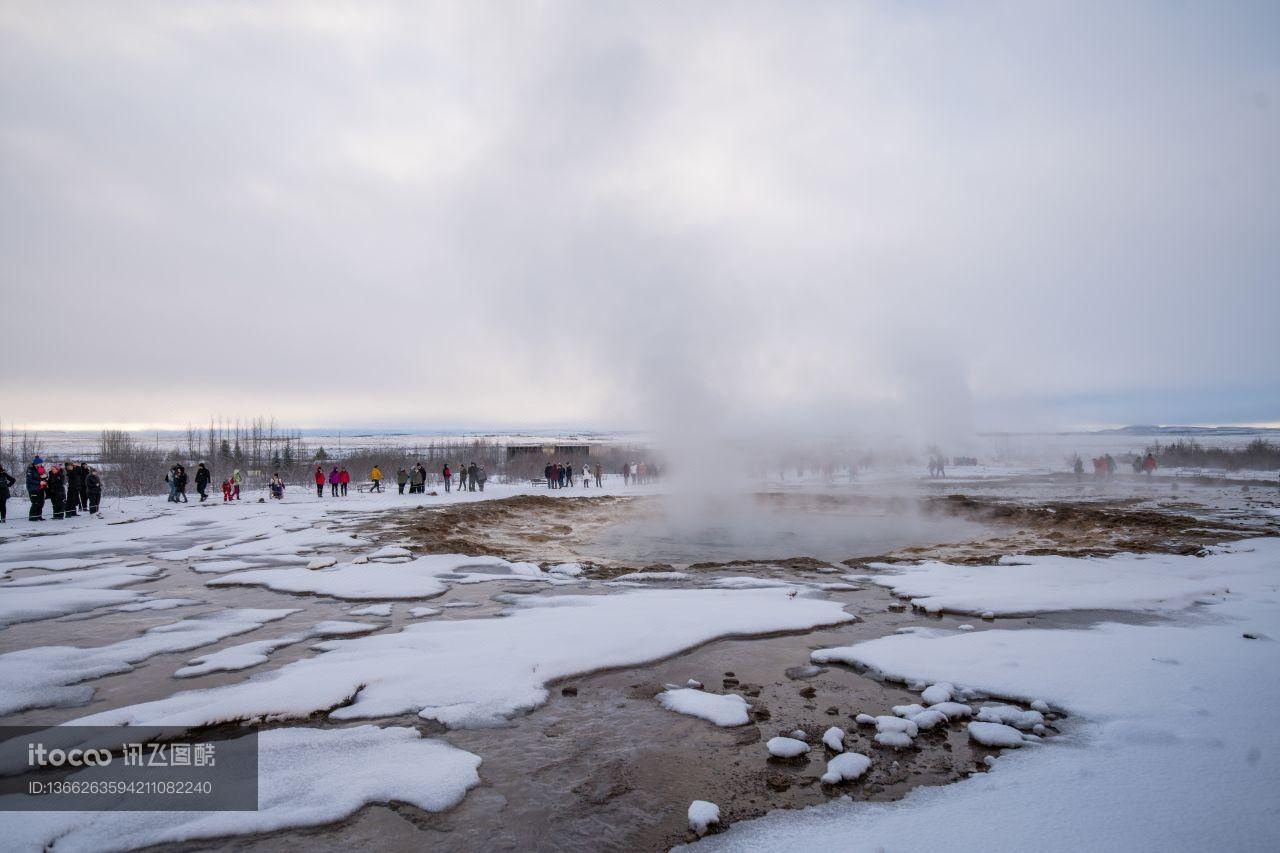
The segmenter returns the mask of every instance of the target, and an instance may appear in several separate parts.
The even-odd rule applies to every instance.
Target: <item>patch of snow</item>
[[[929,710],[936,711],[946,716],[948,720],[962,719],[973,716],[973,710],[971,706],[963,703],[955,702],[942,702],[931,706]]]
[[[901,732],[912,738],[916,737],[918,733],[918,727],[913,721],[899,717],[898,716],[876,716],[876,726],[879,732]]]
[[[249,585],[266,587],[280,592],[318,594],[348,600],[428,598],[447,591],[447,584],[438,576],[455,572],[463,561],[474,565],[474,559],[455,555],[431,555],[406,563],[357,566],[347,565],[316,571],[292,568],[246,571],[224,575],[206,582],[211,586]]]
[[[97,609],[101,607],[133,603],[144,598],[146,593],[121,588],[151,580],[162,574],[164,569],[152,566],[139,566],[73,570],[26,577],[6,582],[0,589],[0,628],[23,622],[44,620]]]
[[[780,588],[791,589],[797,587],[793,582],[750,576],[728,576],[709,579],[706,583],[708,587],[723,589],[773,589]]]
[[[373,803],[404,802],[428,812],[441,812],[460,804],[468,789],[479,784],[478,769],[480,758],[440,740],[424,738],[413,728],[364,725],[352,728],[280,728],[259,734],[259,808],[255,811],[166,811],[30,812],[0,811],[0,826],[7,850],[56,850],[66,853],[104,853],[165,844],[187,844],[196,841],[334,823]],[[91,781],[105,771],[93,767],[70,776],[73,781]]]
[[[621,581],[672,581],[685,580],[691,577],[688,573],[676,571],[642,571],[629,573],[617,576],[614,580]]]
[[[381,604],[375,604],[354,608],[348,611],[348,614],[354,616],[372,616],[387,617],[391,616],[392,608],[392,603],[383,603]]]
[[[615,595],[522,596],[504,618],[433,621],[410,624],[400,631],[318,644],[327,653],[293,662],[240,683],[175,694],[163,699],[106,711],[78,720],[82,724],[167,724],[189,727],[260,717],[294,719],[332,708],[331,719],[377,718],[412,713],[453,726],[492,724],[547,700],[546,683],[601,668],[629,666],[660,659],[723,636],[758,634],[844,623],[851,619],[839,602],[798,598],[781,605],[774,591],[647,590]],[[376,573],[403,567],[379,566]]]
[[[920,731],[928,731],[948,721],[948,717],[943,713],[936,709],[929,709],[920,712],[910,717],[911,721],[915,723]]]
[[[1195,556],[1151,554],[1121,554],[1104,558],[1082,558],[1055,555],[1004,557],[997,566],[977,566],[927,562],[915,565],[893,564],[871,564],[881,573],[865,575],[863,579],[887,587],[926,610],[980,614],[984,620],[1003,615],[1090,609],[1157,611],[1180,610],[1207,596],[1221,595],[1239,581],[1239,575],[1258,571],[1249,554],[1230,550],[1209,561]]]
[[[735,694],[715,694],[692,688],[678,688],[665,690],[656,697],[661,705],[669,710],[703,719],[723,727],[743,726],[749,722],[748,712],[749,706],[743,697]]]
[[[382,547],[367,555],[368,559],[373,560],[396,558],[407,558],[413,556],[410,550],[404,547],[390,545]]]
[[[928,687],[922,693],[922,699],[928,705],[935,705],[953,700],[952,699],[955,688],[951,683],[945,682],[939,682]]]
[[[772,738],[767,742],[766,747],[771,756],[782,758],[796,758],[810,751],[810,746],[804,741],[789,737],[777,736]]]
[[[1016,728],[996,722],[969,722],[968,731],[971,739],[985,746],[999,748],[1016,748],[1024,745],[1024,736]]]
[[[911,737],[904,732],[894,731],[879,731],[873,738],[878,744],[896,749],[910,748],[914,743]]]
[[[248,632],[298,611],[292,610],[233,609],[208,614],[154,627],[136,637],[101,647],[43,646],[0,654],[0,681],[6,688],[0,692],[0,716],[29,708],[73,706],[88,703],[95,690],[82,682],[108,675],[129,671],[136,664],[156,655],[188,650],[213,643],[230,636]]]
[[[822,742],[830,749],[836,752],[844,752],[844,742],[845,733],[843,729],[833,726],[826,730],[822,737]]]
[[[444,611],[440,608],[420,606],[409,608],[409,615],[415,618],[423,618],[437,615]]]
[[[180,607],[197,605],[205,603],[194,599],[184,598],[154,598],[123,605],[115,609],[121,612],[134,612],[152,610],[168,610]]]
[[[702,800],[695,800],[689,806],[687,816],[690,829],[700,837],[706,834],[709,826],[720,822],[720,809],[716,804]]]
[[[1025,711],[1017,707],[1005,704],[984,704],[977,712],[975,719],[982,722],[1001,723],[1024,731],[1033,729],[1038,725],[1043,725],[1044,717],[1039,711],[1033,710]]]
[[[320,637],[358,635],[372,632],[381,629],[384,625],[367,623],[336,620],[318,622],[311,630],[311,636]]]
[[[855,781],[863,775],[871,765],[871,759],[862,754],[849,752],[834,757],[828,762],[826,771],[821,777],[820,782],[825,785],[833,785],[845,781]]]

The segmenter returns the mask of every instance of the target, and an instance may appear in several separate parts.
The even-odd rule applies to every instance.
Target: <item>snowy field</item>
[[[469,815],[468,802],[523,783],[485,775],[513,721],[542,714],[558,685],[598,672],[656,665],[723,638],[814,631],[779,648],[793,680],[832,670],[870,685],[897,684],[897,701],[860,699],[835,715],[800,718],[766,718],[761,696],[727,672],[723,684],[678,677],[642,701],[645,715],[703,739],[729,738],[763,768],[814,767],[807,808],[761,814],[768,807],[649,792],[648,809],[681,825],[699,848],[754,850],[1083,849],[1118,850],[1272,850],[1280,844],[1280,734],[1239,715],[1280,704],[1280,539],[1247,539],[1211,548],[1201,556],[1122,554],[1105,558],[1008,555],[996,565],[820,563],[803,571],[693,571],[683,564],[600,576],[588,565],[433,552],[417,542],[378,540],[376,522],[438,506],[532,494],[557,497],[652,493],[654,489],[548,490],[491,485],[485,493],[439,495],[355,494],[343,501],[292,489],[284,501],[172,505],[157,497],[115,501],[97,518],[7,526],[0,554],[0,721],[25,724],[174,725],[194,730],[229,724],[262,724],[259,811],[248,813],[0,813],[7,850],[115,850],[337,824],[334,849],[350,844],[368,807],[395,801],[425,813]],[[942,743],[970,743],[978,757],[954,784],[898,785],[907,796],[871,796],[870,783]],[[1274,520],[1275,504],[1252,497],[1247,511]],[[1220,489],[1204,496],[1210,510],[1234,498]],[[916,611],[888,608],[890,591]],[[400,833],[387,849],[417,846]],[[645,750],[616,732],[627,752]]]

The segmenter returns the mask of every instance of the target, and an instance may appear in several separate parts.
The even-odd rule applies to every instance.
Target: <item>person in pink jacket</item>
[[[340,472],[338,467],[335,464],[330,473],[328,479],[331,489],[331,496],[337,497],[339,494]]]

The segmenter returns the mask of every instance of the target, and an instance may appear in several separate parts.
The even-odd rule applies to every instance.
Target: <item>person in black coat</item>
[[[212,475],[203,462],[198,464],[195,477],[197,490],[200,497],[200,502],[204,502],[208,496],[206,491]]]
[[[47,478],[47,493],[52,506],[52,518],[59,521],[65,517],[65,506],[66,498],[65,475],[62,469],[55,464],[49,471]]]
[[[29,514],[29,521],[44,521],[42,513],[47,491],[47,476],[40,457],[36,456],[26,470],[26,488],[31,501],[31,506]]]
[[[177,483],[178,491],[176,500],[179,502],[188,502],[186,495],[186,488],[188,481],[188,476],[183,465],[177,465]]]
[[[102,481],[96,469],[88,468],[88,472],[85,478],[85,496],[87,503],[87,511],[91,514],[98,514],[102,491]]]
[[[78,515],[79,497],[79,482],[76,462],[65,462],[62,469],[66,487],[66,496],[64,500],[64,517],[73,517]]]
[[[76,467],[77,481],[77,493],[79,500],[79,507],[81,510],[88,511],[87,479],[91,469],[84,463],[77,463]]]
[[[16,478],[12,477],[0,464],[0,523],[6,523],[7,519],[7,501],[10,496],[10,489],[16,482]]]

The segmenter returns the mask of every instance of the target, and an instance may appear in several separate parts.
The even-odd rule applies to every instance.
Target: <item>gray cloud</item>
[[[1184,419],[1280,420],[1280,347],[1277,343],[1280,14],[1274,4],[957,4],[911,6],[835,3],[451,4],[9,3],[0,8],[0,249],[11,368],[2,379],[6,419],[30,423],[103,421],[169,423],[264,411],[298,424],[578,424],[655,426],[676,432],[726,426],[915,429],[925,441],[976,426],[1059,425],[1099,415],[1081,399],[1107,397],[1106,418],[1162,421],[1161,394],[1177,396]],[[1202,391],[1208,403],[1195,417],[1182,401]]]

